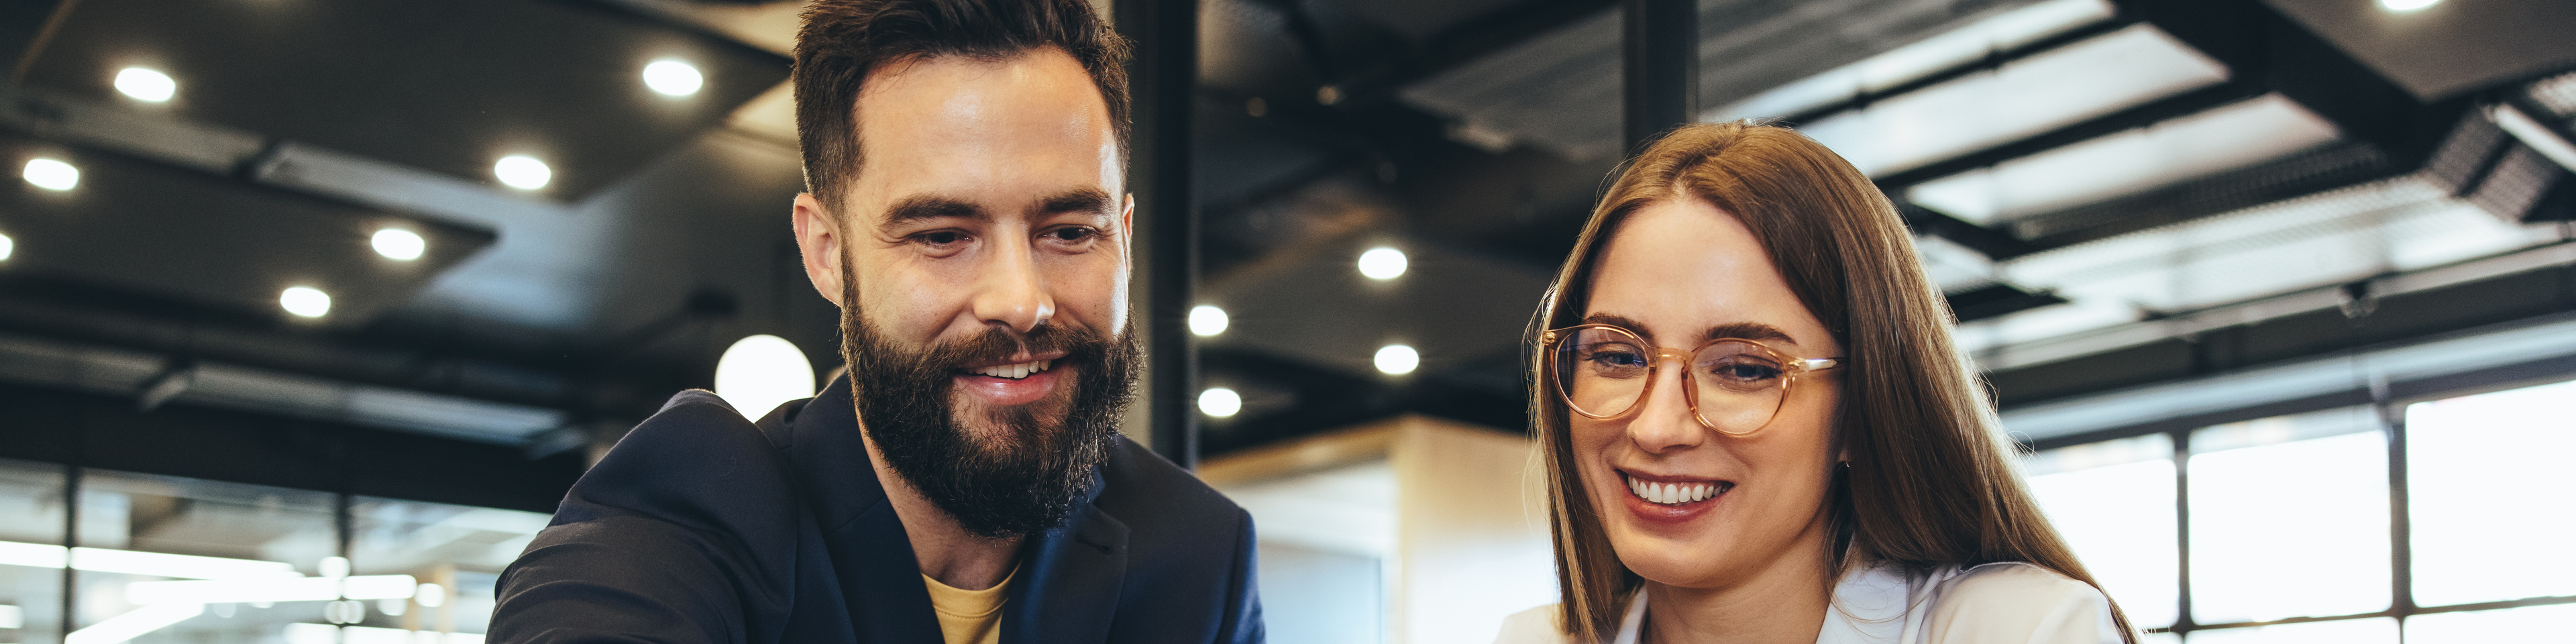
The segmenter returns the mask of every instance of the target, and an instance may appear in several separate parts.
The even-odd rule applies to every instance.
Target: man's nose
[[[1036,261],[1034,244],[1027,238],[998,240],[975,285],[976,290],[972,302],[973,314],[988,324],[999,324],[1024,334],[1050,321],[1056,309]]]

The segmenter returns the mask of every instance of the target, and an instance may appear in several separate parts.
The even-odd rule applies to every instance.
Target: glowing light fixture
[[[441,585],[434,583],[422,583],[417,586],[413,598],[415,602],[425,608],[437,608],[443,605],[446,598],[446,591]]]
[[[2380,0],[2381,7],[2390,12],[2405,13],[2421,10],[2439,4],[2442,0]]]
[[[759,418],[785,402],[813,396],[816,390],[814,371],[807,357],[792,343],[778,336],[762,334],[745,337],[729,347],[720,357],[714,379],[714,391],[738,412],[749,418]]]
[[[1364,252],[1358,260],[1358,267],[1362,274],[1372,279],[1387,280],[1398,277],[1405,273],[1408,267],[1408,257],[1400,250],[1389,247],[1377,247]]]
[[[67,564],[78,570],[189,579],[226,579],[301,576],[290,563],[83,547],[69,549],[68,556],[63,546],[0,541],[0,565],[9,565],[60,569]]]
[[[331,306],[331,297],[317,289],[301,286],[286,288],[280,295],[280,306],[294,315],[309,318],[318,318],[328,313]]]
[[[1227,313],[1221,308],[1211,305],[1199,305],[1192,309],[1188,318],[1188,325],[1193,334],[1204,337],[1221,334],[1229,325],[1230,320]]]
[[[1381,348],[1375,353],[1374,362],[1377,369],[1383,373],[1391,375],[1400,375],[1410,373],[1418,367],[1420,357],[1414,348],[1402,344],[1391,344]]]
[[[1229,388],[1217,387],[1205,390],[1198,396],[1198,405],[1203,414],[1213,417],[1221,418],[1234,416],[1241,411],[1242,401],[1238,393]]]
[[[381,255],[390,259],[405,261],[416,260],[425,253],[425,240],[415,232],[398,228],[386,228],[378,231],[372,236],[371,243],[373,249]]]
[[[204,604],[180,603],[173,604],[147,605],[74,631],[63,638],[64,644],[120,644],[204,613]]]
[[[523,155],[510,155],[499,159],[494,166],[494,175],[505,185],[524,190],[536,190],[544,187],[551,181],[551,170],[545,163],[535,158]]]
[[[55,191],[69,191],[78,185],[80,174],[78,169],[63,161],[50,158],[36,158],[27,162],[22,172],[22,176],[27,182],[40,188]]]
[[[14,240],[5,234],[0,234],[0,261],[5,261],[12,255],[14,248]]]
[[[22,628],[24,623],[23,610],[17,605],[0,605],[0,629],[15,629]]]
[[[156,103],[168,101],[175,95],[176,83],[171,77],[159,71],[141,67],[128,67],[119,71],[113,82],[114,86],[119,92],[137,100]]]
[[[416,592],[417,580],[409,575],[367,575],[339,577],[289,577],[170,581],[139,581],[126,584],[126,598],[129,603],[141,605],[207,603],[238,603],[394,599],[408,599]]]
[[[642,71],[643,80],[649,88],[658,93],[670,96],[686,96],[695,94],[702,88],[704,79],[698,69],[686,63],[673,60],[661,60],[648,64]]]

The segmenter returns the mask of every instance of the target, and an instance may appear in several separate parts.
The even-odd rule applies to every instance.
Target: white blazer
[[[2105,597],[2093,587],[2039,566],[2016,561],[1967,567],[1943,566],[1927,571],[1907,571],[1891,564],[1851,571],[1838,583],[1818,637],[1818,644],[1962,644],[1966,643],[2115,644],[2122,642]],[[1506,617],[1496,644],[1574,644],[1555,623],[1561,609],[1550,604]],[[1647,604],[1644,591],[1636,592],[1617,633],[1604,644],[1638,644]]]

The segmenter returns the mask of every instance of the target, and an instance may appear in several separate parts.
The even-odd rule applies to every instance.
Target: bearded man
[[[804,15],[792,73],[808,189],[794,201],[793,226],[811,282],[841,309],[846,376],[812,399],[784,404],[753,424],[706,391],[685,391],[620,441],[570,492],[552,522],[500,578],[492,642],[1256,642],[1262,639],[1250,516],[1182,470],[1114,432],[1134,385],[1138,350],[1127,308],[1133,199],[1125,194],[1125,44],[1080,0],[819,0]]]

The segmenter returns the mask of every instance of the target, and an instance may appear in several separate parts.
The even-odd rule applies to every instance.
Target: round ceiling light
[[[535,158],[523,155],[510,155],[499,159],[494,166],[494,174],[503,184],[523,190],[536,190],[544,187],[551,181],[551,170],[545,163]]]
[[[5,261],[13,254],[14,248],[14,242],[12,238],[4,234],[0,234],[0,261]]]
[[[643,80],[649,88],[658,93],[673,97],[693,95],[703,87],[704,78],[697,68],[686,63],[672,60],[663,60],[648,64],[642,71]]]
[[[128,67],[119,71],[113,81],[114,87],[121,93],[134,99],[149,102],[166,102],[175,95],[176,83],[171,77],[159,71],[141,67]]]
[[[1390,375],[1400,375],[1413,372],[1419,365],[1419,356],[1414,348],[1401,344],[1390,344],[1379,349],[1374,355],[1374,364],[1380,372]]]
[[[1198,398],[1198,405],[1202,413],[1212,417],[1222,418],[1234,416],[1241,411],[1242,401],[1237,392],[1229,388],[1218,387],[1204,390]]]
[[[2386,10],[2391,12],[2404,13],[2425,9],[2440,3],[2442,0],[2380,0],[2380,5]]]
[[[1188,326],[1193,334],[1204,337],[1217,335],[1225,331],[1230,321],[1227,313],[1221,308],[1211,305],[1200,305],[1192,308],[1187,321]]]
[[[307,318],[318,318],[327,314],[331,307],[331,297],[318,289],[301,286],[286,288],[281,294],[279,302],[282,308],[292,314]]]
[[[31,159],[24,167],[21,175],[25,181],[40,188],[55,191],[68,191],[77,186],[80,178],[80,173],[78,169],[62,161],[49,158]]]
[[[1402,251],[1389,247],[1379,247],[1368,250],[1361,255],[1357,265],[1362,274],[1372,279],[1383,280],[1393,279],[1405,273],[1408,267],[1408,259]]]
[[[778,336],[762,334],[742,338],[729,347],[719,359],[714,378],[714,392],[745,417],[756,420],[786,402],[814,396],[816,391],[815,374],[805,354],[792,343]]]
[[[423,256],[425,249],[425,240],[415,232],[398,228],[386,228],[378,231],[372,236],[371,245],[375,251],[386,258],[403,261],[415,260]]]

